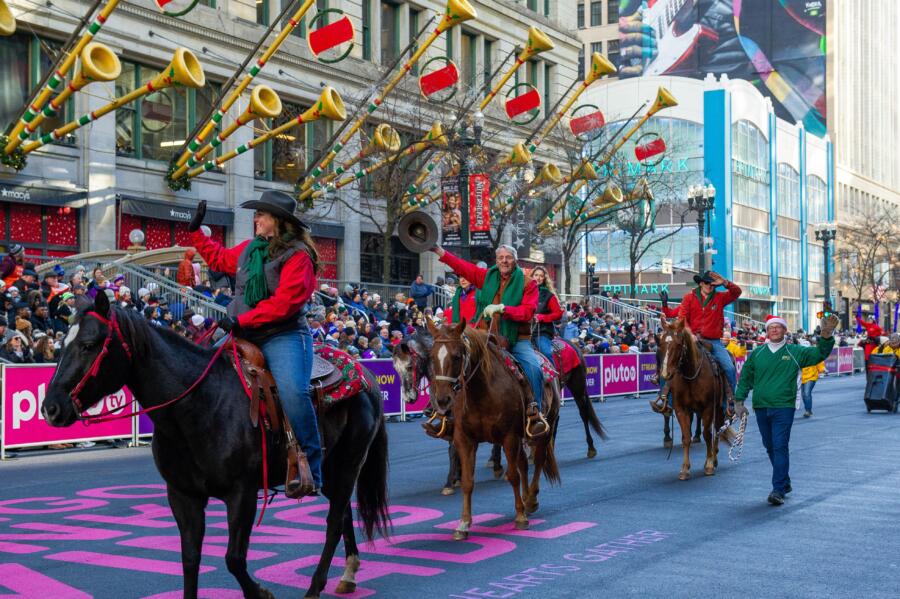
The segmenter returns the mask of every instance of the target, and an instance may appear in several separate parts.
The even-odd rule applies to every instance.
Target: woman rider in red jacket
[[[316,417],[309,391],[313,358],[313,344],[306,318],[306,304],[315,290],[318,255],[307,226],[294,215],[295,201],[289,194],[278,191],[265,191],[258,200],[245,202],[240,207],[255,210],[253,218],[256,237],[230,248],[225,248],[204,235],[199,229],[206,211],[206,201],[201,201],[191,222],[192,242],[211,269],[235,276],[235,292],[226,317],[219,321],[219,327],[259,346],[276,383],[281,401],[305,457],[301,455],[299,476],[287,482],[286,494],[293,498],[317,493],[322,484],[321,471],[322,454]]]

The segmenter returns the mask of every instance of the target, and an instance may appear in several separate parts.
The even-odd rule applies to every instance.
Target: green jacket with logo
[[[797,394],[797,377],[802,368],[815,365],[825,360],[830,354],[835,342],[833,337],[827,338],[819,337],[816,347],[803,347],[796,345],[786,344],[774,353],[765,345],[761,345],[750,354],[741,371],[738,385],[735,394],[736,401],[745,401],[752,389],[753,393],[752,408],[781,408],[794,407]]]

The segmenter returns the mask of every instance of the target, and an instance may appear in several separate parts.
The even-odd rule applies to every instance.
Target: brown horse
[[[691,414],[697,414],[703,423],[703,436],[707,449],[704,473],[708,476],[714,475],[717,467],[718,439],[717,431],[723,426],[725,415],[722,408],[726,382],[713,365],[711,356],[700,348],[682,319],[676,320],[671,326],[664,317],[661,321],[663,329],[660,347],[663,354],[661,376],[669,380],[675,412],[682,433],[683,463],[679,476],[679,480],[689,480],[690,474]]]
[[[428,319],[428,328],[434,338],[431,353],[431,402],[439,416],[453,413],[453,444],[460,458],[463,499],[462,514],[453,537],[458,540],[467,538],[472,521],[471,500],[474,484],[475,457],[478,443],[501,443],[508,461],[506,477],[513,488],[515,499],[515,525],[518,530],[528,529],[527,515],[537,511],[540,476],[542,472],[551,484],[561,482],[550,433],[536,439],[534,447],[534,471],[528,484],[528,464],[523,448],[526,399],[530,399],[530,386],[517,378],[491,343],[487,332],[466,327],[465,321],[454,326],[438,328]],[[545,399],[543,410],[551,431],[555,430],[560,405],[558,384],[553,380],[545,383]]]

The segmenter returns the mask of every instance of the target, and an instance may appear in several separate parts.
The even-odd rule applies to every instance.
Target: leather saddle
[[[324,396],[325,390],[339,383],[342,379],[342,374],[332,363],[314,353],[311,380],[311,391],[313,395],[318,409],[325,405]]]

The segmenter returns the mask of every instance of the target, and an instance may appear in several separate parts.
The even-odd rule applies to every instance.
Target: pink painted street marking
[[[320,545],[324,543],[326,538],[325,530],[313,530],[267,525],[263,524],[258,527],[254,526],[250,540],[251,544],[306,544]],[[209,524],[207,528],[217,528],[227,530],[227,522]],[[227,537],[223,537],[227,543]]]
[[[25,498],[0,501],[0,514],[22,515],[27,514],[49,514],[87,510],[105,506],[109,502],[93,499],[66,499],[62,497],[36,497],[34,498]],[[18,507],[12,507],[30,503],[44,504],[51,507],[38,508]]]
[[[20,530],[30,530],[39,532],[26,534],[10,533],[0,534],[0,540],[13,541],[101,541],[129,535],[131,533],[122,531],[74,526],[42,522],[27,522],[25,523],[11,525],[10,528]]]
[[[168,505],[154,504],[139,504],[128,507],[140,513],[130,516],[113,516],[98,514],[79,514],[65,517],[66,519],[111,524],[119,526],[136,526],[150,528],[173,528],[177,525]]]
[[[117,545],[140,548],[173,552],[180,555],[181,551],[180,536],[144,536],[117,542]],[[223,558],[226,554],[228,538],[224,536],[205,537],[201,553],[205,556]],[[275,552],[262,551],[250,549],[247,555],[248,560],[258,560],[276,556]]]
[[[329,508],[328,504],[322,503],[316,505],[302,506],[276,513],[274,518],[284,521],[318,527],[325,527],[327,523],[325,517]],[[433,509],[402,505],[392,505],[387,509],[391,515],[393,526],[398,527],[425,522],[443,517],[443,512]],[[361,527],[361,523],[354,520],[354,526]],[[311,515],[321,512],[323,516],[315,516]],[[356,508],[355,503],[351,507]]]
[[[85,551],[67,551],[44,556],[47,559],[66,562],[93,565],[103,567],[177,576],[182,576],[183,570],[181,562],[177,562],[143,558],[123,556],[104,553]],[[200,566],[200,574],[212,571],[216,568],[209,566]]]
[[[86,497],[109,499],[136,499],[167,498],[166,485],[162,484],[137,484],[135,485],[127,485],[104,487],[78,491],[76,495]],[[114,491],[121,491],[140,490],[151,490],[150,492],[132,493],[133,492],[118,493]]]
[[[6,589],[12,592],[8,594],[0,594],[0,599],[91,599],[91,595],[46,576],[21,564],[9,563],[0,565],[0,590]]]
[[[202,588],[198,590],[198,599],[244,599],[243,593],[239,590],[219,588]],[[180,590],[166,592],[145,597],[142,599],[183,599],[183,592]]]
[[[454,541],[451,534],[429,534],[418,534],[395,535],[388,541],[382,538],[375,539],[372,544],[360,545],[360,550],[365,553],[373,553],[381,555],[464,564],[473,564],[511,552],[516,548],[516,544],[510,541],[489,537],[471,536],[463,541]],[[420,549],[409,547],[402,547],[403,544],[427,544],[432,547],[436,542],[444,542],[455,548],[478,547],[472,551],[465,553],[459,551],[447,552],[430,549]]]
[[[48,547],[21,543],[17,543],[2,541],[0,541],[0,553],[19,554],[29,554],[47,550],[50,548]]]
[[[477,524],[506,517],[499,514],[480,514],[474,516],[470,532],[480,534],[498,534],[530,538],[545,539],[554,539],[572,534],[597,526],[597,523],[589,522],[574,522],[544,530],[516,530],[514,522],[509,521],[497,526],[481,526]],[[458,520],[438,524],[434,528],[449,530],[455,530],[458,525]],[[531,519],[528,525],[533,526],[542,524],[546,520],[538,519]]]

